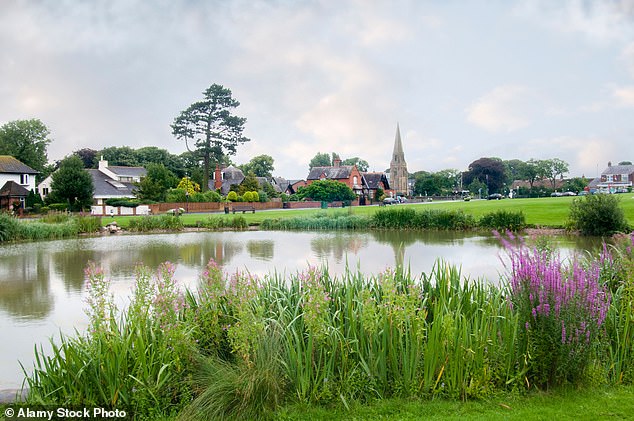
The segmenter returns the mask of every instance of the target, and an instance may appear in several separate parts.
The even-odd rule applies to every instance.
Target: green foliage
[[[98,232],[101,228],[101,218],[92,216],[73,216],[73,222],[77,225],[77,229],[79,233],[93,233]]]
[[[234,202],[238,201],[238,194],[234,191],[230,191],[227,195],[227,200]]]
[[[19,223],[16,217],[12,216],[5,212],[0,212],[0,243],[14,240],[16,238],[19,227]]]
[[[170,189],[166,192],[164,201],[167,203],[179,203],[186,202],[187,198],[185,189],[177,188],[173,188],[175,189]],[[193,199],[192,199],[192,201],[198,201]]]
[[[271,177],[274,169],[274,160],[271,156],[267,155],[260,155],[254,157],[246,164],[240,167],[244,174],[252,173],[257,177]]]
[[[203,92],[204,98],[192,104],[177,117],[171,126],[173,135],[179,140],[190,141],[194,143],[196,151],[203,162],[203,173],[202,188],[205,192],[208,188],[212,163],[221,163],[226,156],[235,154],[237,146],[250,140],[242,135],[246,119],[233,115],[232,111],[241,104],[232,97],[231,90],[220,85],[214,84]]]
[[[470,185],[476,180],[488,188],[487,194],[502,192],[501,191],[506,180],[506,168],[503,162],[498,158],[480,158],[469,165],[468,171],[464,173],[463,178],[464,185]]]
[[[316,201],[321,201],[330,202],[337,201],[354,200],[356,196],[352,189],[345,184],[334,180],[318,180],[300,190],[301,196],[304,198],[309,198]]]
[[[129,221],[128,229],[132,231],[143,232],[158,230],[181,231],[184,227],[183,223],[180,218],[170,215],[153,215],[151,216],[145,216],[134,218]]]
[[[137,200],[125,199],[116,199],[112,198],[114,199],[107,199],[106,201],[106,205],[116,207],[125,207],[134,208],[138,207],[141,203]]]
[[[49,137],[50,133],[49,129],[38,119],[31,119],[29,120],[17,120],[6,123],[0,127],[0,155],[8,155],[12,156],[33,169],[42,173],[45,172],[45,168],[48,160],[47,155],[47,148],[51,141]]]
[[[311,160],[309,164],[309,168],[327,166],[331,166],[332,164],[331,157],[330,159],[330,154],[326,153],[320,153],[318,152]]]
[[[26,199],[26,203],[25,204],[27,208],[31,208],[35,207],[39,205],[40,207],[43,203],[43,200],[42,200],[40,195],[35,192],[34,190],[30,190],[28,195]]]
[[[600,194],[596,194],[579,198],[575,198],[570,206],[569,225],[572,229],[579,230],[583,235],[604,236],[608,236],[618,232],[627,232],[629,228],[623,212],[620,206],[619,198],[614,195]]]
[[[348,230],[363,229],[367,229],[371,228],[371,221],[368,217],[356,215],[350,215],[347,213],[339,213],[333,214],[319,213],[311,216],[279,219],[266,219],[262,221],[261,228],[267,230],[326,230],[343,229]]]
[[[152,163],[147,165],[146,170],[147,170],[146,174],[137,185],[138,189],[136,192],[137,197],[142,200],[149,200],[159,202],[166,201],[166,192],[177,185],[178,181],[177,177],[168,169],[162,164],[156,164]]]
[[[420,211],[416,211],[411,208],[392,208],[378,210],[372,217],[372,226],[383,229],[427,229],[450,230],[462,230],[471,229],[476,227],[476,222],[474,217],[461,211],[453,210],[445,210],[427,209]]]
[[[251,191],[247,191],[242,195],[244,200],[244,201],[249,202],[253,202],[253,196]]]
[[[502,231],[508,230],[516,232],[526,228],[526,222],[525,217],[522,211],[516,212],[505,210],[497,210],[486,214],[481,217],[478,222],[479,227],[493,230]]]
[[[91,205],[93,201],[93,196],[94,188],[91,175],[85,170],[81,159],[75,155],[71,155],[63,160],[60,164],[59,169],[52,174],[51,190],[51,194],[47,196],[47,200],[54,202],[60,202],[67,203],[71,210],[80,210]]]

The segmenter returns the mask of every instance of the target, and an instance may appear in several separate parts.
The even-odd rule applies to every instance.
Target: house
[[[24,208],[26,198],[31,190],[35,190],[35,176],[38,172],[12,156],[4,155],[0,155],[0,208],[3,210],[12,210],[14,203],[19,202],[19,207]]]
[[[608,162],[608,167],[601,173],[600,177],[596,178],[589,183],[588,188],[591,192],[612,193],[622,193],[631,191],[632,187],[634,184],[634,165],[614,165],[610,162]]]
[[[227,195],[231,189],[231,185],[240,185],[245,178],[244,173],[239,169],[233,166],[229,166],[222,169],[217,164],[213,177],[209,182],[209,189],[215,190],[219,191],[222,195]]]
[[[367,187],[364,183],[364,178],[356,166],[357,165],[341,165],[341,159],[335,158],[333,166],[323,166],[311,168],[306,181],[307,186],[318,180],[333,180],[341,182],[345,184],[353,190],[356,194],[360,196],[367,193]]]
[[[107,199],[131,199],[136,197],[134,193],[135,187],[134,183],[138,183],[146,174],[145,168],[139,167],[109,166],[108,161],[101,159],[99,162],[98,169],[86,169],[92,178],[94,188],[93,201],[95,205],[103,205]],[[50,193],[52,178],[50,175],[38,185],[38,191],[43,198]]]
[[[384,172],[367,172],[362,174],[366,184],[369,197],[378,200],[376,194],[378,190],[383,190],[384,193],[391,190],[389,182],[387,177]]]

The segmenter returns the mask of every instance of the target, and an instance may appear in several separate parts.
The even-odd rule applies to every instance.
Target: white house
[[[12,156],[4,155],[0,155],[0,190],[2,194],[1,200],[3,209],[8,209],[14,202],[19,201],[23,209],[26,197],[31,190],[35,190],[35,176],[38,172]]]
[[[119,199],[134,198],[134,183],[139,182],[146,174],[145,168],[139,167],[109,166],[107,160],[100,159],[98,169],[87,169],[91,176],[93,181],[94,189],[93,197],[95,205],[103,205],[106,200],[114,198]],[[52,179],[50,175],[38,185],[38,191],[43,198],[50,193]]]

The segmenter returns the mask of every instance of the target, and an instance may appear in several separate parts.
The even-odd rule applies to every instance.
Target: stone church
[[[408,183],[408,176],[407,165],[405,160],[401,138],[399,125],[397,125],[395,140],[392,158],[390,165],[390,176],[389,183],[396,195],[402,195],[409,196]]]

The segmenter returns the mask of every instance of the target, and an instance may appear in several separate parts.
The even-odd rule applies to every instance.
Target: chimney
[[[611,161],[608,162],[608,167],[611,167],[612,165]]]
[[[340,167],[341,161],[341,159],[337,157],[333,161],[333,166],[336,167]]]
[[[103,155],[102,157],[101,155],[98,167],[99,170],[106,169],[108,166],[108,161],[103,159]]]
[[[221,171],[219,165],[216,165],[215,171],[214,174],[214,188],[217,190],[221,188],[222,184],[222,176]]]

